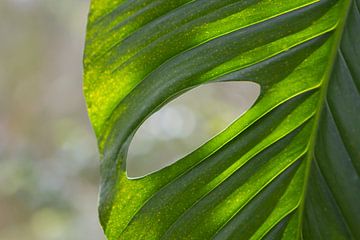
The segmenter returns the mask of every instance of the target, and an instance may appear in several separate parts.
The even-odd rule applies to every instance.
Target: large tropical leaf
[[[360,239],[360,65],[360,1],[340,0],[104,0],[92,0],[89,18],[84,61],[84,89],[89,115],[97,136],[101,157],[100,221],[109,240],[120,239],[322,239]],[[126,177],[126,154],[133,135],[144,120],[166,103],[188,90],[205,83],[217,81],[245,81],[260,83],[262,93],[253,107],[226,129],[202,146],[174,164],[140,179],[132,180]]]

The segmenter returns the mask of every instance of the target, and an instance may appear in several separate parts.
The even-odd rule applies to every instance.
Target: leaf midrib
[[[338,49],[340,49],[340,45],[342,36],[345,26],[347,19],[348,14],[351,4],[352,0],[345,0],[343,4],[342,14],[339,19],[337,26],[337,29],[334,34],[335,37],[333,45],[330,56],[330,61],[326,70],[323,78],[320,85],[324,85],[320,89],[320,96],[316,114],[315,121],[309,143],[310,149],[309,147],[308,155],[306,161],[305,180],[304,184],[303,191],[300,198],[302,201],[299,208],[299,228],[297,239],[303,239],[302,231],[303,227],[303,223],[305,204],[306,194],[308,187],[310,177],[311,165],[312,160],[315,149],[315,144],[317,137],[322,111],[324,107],[326,99],[327,94],[327,90],[337,55]]]

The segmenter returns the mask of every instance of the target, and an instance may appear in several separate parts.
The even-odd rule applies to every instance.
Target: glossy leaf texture
[[[101,158],[100,222],[108,239],[238,239],[360,239],[360,113],[360,27],[359,0],[178,0],[92,0],[89,18],[84,59],[84,90],[90,119],[97,136]],[[261,85],[261,94],[252,108],[212,139],[174,164],[140,179],[128,179],[126,175],[126,154],[133,135],[142,123],[161,107],[183,93],[200,85],[215,81],[252,81]]]

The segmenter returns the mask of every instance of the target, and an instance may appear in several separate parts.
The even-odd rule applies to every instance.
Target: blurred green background
[[[88,121],[82,93],[82,54],[88,6],[88,0],[0,0],[0,240],[53,240],[57,239],[76,240],[96,240],[103,239],[97,216],[98,172],[98,158],[95,138]]]

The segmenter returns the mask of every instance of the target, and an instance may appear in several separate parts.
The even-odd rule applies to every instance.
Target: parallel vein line
[[[355,0],[353,1],[356,9],[358,13],[359,15],[360,13],[360,8],[358,3],[357,0]]]
[[[358,94],[360,95],[360,90],[357,85],[355,81],[355,78],[353,73],[350,69],[348,64],[348,60],[345,57],[341,48],[340,47],[338,52],[340,57],[340,58],[343,62],[345,66],[346,70],[349,74],[349,76],[350,76],[354,86],[355,86],[355,90],[356,89]]]
[[[113,9],[112,9],[106,13],[105,13],[97,19],[92,23],[92,26],[96,26],[97,25],[101,22],[105,20],[112,14],[117,11],[122,11],[119,9],[126,7],[126,5],[128,5],[135,4],[131,1],[133,0],[127,0],[129,1],[124,0],[124,1]],[[139,10],[134,12],[133,15],[139,12],[139,11],[152,3],[152,1],[149,1],[146,6],[145,6]],[[120,21],[120,23],[124,21],[125,21],[132,16],[131,14],[131,16],[127,17]]]
[[[323,174],[322,170],[319,165],[318,162],[315,152],[313,155],[313,159],[317,169],[323,181],[326,185],[325,185],[328,191],[329,195],[332,199],[333,201],[336,205],[337,212],[340,214],[342,222],[343,222],[349,234],[351,235],[352,239],[356,239],[353,235],[353,234],[349,226],[348,222],[339,206],[338,202],[334,195],[333,191],[326,180],[326,179]]]
[[[334,123],[335,128],[336,126],[336,130],[335,132],[338,137],[338,138],[342,144],[343,147],[346,152],[347,156],[350,160],[349,162],[350,162],[353,169],[357,174],[359,177],[360,175],[360,174],[354,166],[353,161],[354,161],[351,157],[346,146],[349,144],[345,144],[345,141],[343,137],[340,132],[338,125],[338,121],[334,115],[332,111],[333,111],[332,107],[329,103],[327,99],[325,99],[326,108],[331,118]]]
[[[293,214],[298,207],[300,203],[299,201],[294,207],[290,209],[276,220],[276,221],[264,231],[263,235],[260,236],[260,239],[262,239],[272,230],[282,221],[288,217]]]
[[[229,35],[236,32],[262,23],[279,18],[285,17],[288,15],[293,13],[295,16],[295,12],[298,11],[302,10],[307,7],[309,7],[316,3],[311,3],[310,5],[306,5],[276,14],[267,18],[262,19],[240,27],[213,37],[206,39],[199,43],[182,50],[174,55],[166,59],[153,70],[155,70],[169,60],[181,55],[182,53],[187,52],[200,46],[210,42],[213,40]],[[129,62],[134,58],[141,54],[146,48],[144,48],[126,61],[113,69],[111,73],[116,73],[122,66],[127,64]],[[148,45],[146,46],[148,47],[157,43],[160,39],[164,38],[170,34],[171,32],[168,34],[164,35],[158,39],[152,42]],[[303,29],[306,29],[313,25],[311,24],[305,28]],[[325,15],[324,13],[323,15],[316,19],[319,19]],[[287,35],[282,38],[284,38],[290,35]]]
[[[300,161],[302,157],[306,154],[307,151],[306,150],[304,151],[292,160],[292,162],[290,163],[282,169],[276,174],[266,183],[260,188],[256,191],[256,193],[251,196],[250,197],[242,206],[240,206],[234,214],[220,227],[219,228],[211,238],[212,239],[214,239],[224,227],[226,227],[247,205],[265,189],[278,177],[293,165]]]
[[[179,217],[173,224],[174,224],[191,209],[197,204],[200,202],[207,196],[217,189],[228,179],[232,176],[247,163],[250,161],[257,155],[266,149],[272,146],[276,143],[282,139],[286,137],[298,129],[302,126],[313,117],[314,113],[309,116],[303,121],[296,126],[294,128],[280,136],[274,141],[272,143],[265,146],[257,151],[245,161],[244,161],[242,165],[233,170],[230,174],[223,179],[209,191],[196,201],[182,214]],[[302,153],[297,157],[299,158],[304,155],[306,151]],[[258,144],[251,148],[253,149],[255,148],[259,145]],[[277,174],[274,178],[276,178],[276,177],[281,174]],[[247,204],[245,203],[244,207]],[[296,160],[292,163],[293,164]],[[172,226],[168,227],[171,228],[171,227]]]
[[[244,25],[238,28],[235,28],[227,32],[222,33],[218,35],[203,40],[199,43],[195,45],[191,46],[187,49],[183,50],[183,52],[197,47],[203,44],[212,40],[226,35],[245,28],[253,26],[253,25],[261,23],[285,14],[288,13],[292,12],[305,7],[309,5],[314,4],[314,2],[310,2],[312,3],[305,4],[283,12],[277,13],[271,16],[261,19],[260,19],[249,24]],[[242,3],[236,2],[224,6],[218,9],[215,9],[208,14],[200,16],[197,18],[195,18],[188,22],[185,24],[189,24],[193,22],[220,10],[228,7],[232,5],[237,5]],[[165,33],[167,34],[163,34],[142,48],[143,49],[155,42],[167,36],[176,31],[176,29],[172,31]],[[242,11],[258,3],[253,3],[241,10]],[[147,25],[145,25],[140,28],[136,30],[136,32],[141,31]],[[123,41],[119,41],[112,47],[117,47]],[[121,66],[126,64],[129,60],[128,60],[117,67],[118,68],[122,67]],[[141,51],[137,51],[139,52],[132,54],[131,58],[139,53]],[[156,19],[148,23],[150,23],[159,19]],[[126,39],[131,37],[132,36],[127,36]],[[160,18],[165,16],[166,15],[159,17]],[[220,20],[222,19],[217,19]]]
[[[97,55],[95,54],[90,58],[93,58],[89,65],[94,64],[109,52],[115,48],[123,42],[128,39],[136,33],[139,32],[148,25],[153,22],[168,15],[174,11],[176,11],[181,8],[185,5],[189,4],[195,1],[196,0],[192,0],[192,1],[184,3],[185,4],[180,5],[173,9],[167,12],[163,15],[159,16],[144,23],[144,24],[120,39],[121,40],[117,41],[108,48],[101,51],[101,54]],[[110,35],[112,30],[123,23],[128,20],[126,19],[120,23],[108,32],[107,35]],[[155,41],[152,41],[144,47],[144,48],[149,45]],[[167,35],[166,33],[165,35],[161,35],[160,37],[155,39],[156,40],[163,36]],[[139,51],[130,56],[132,57],[138,53]],[[136,14],[133,15],[128,18],[130,18],[138,15]],[[127,61],[120,65],[120,66],[126,63],[128,60]]]

